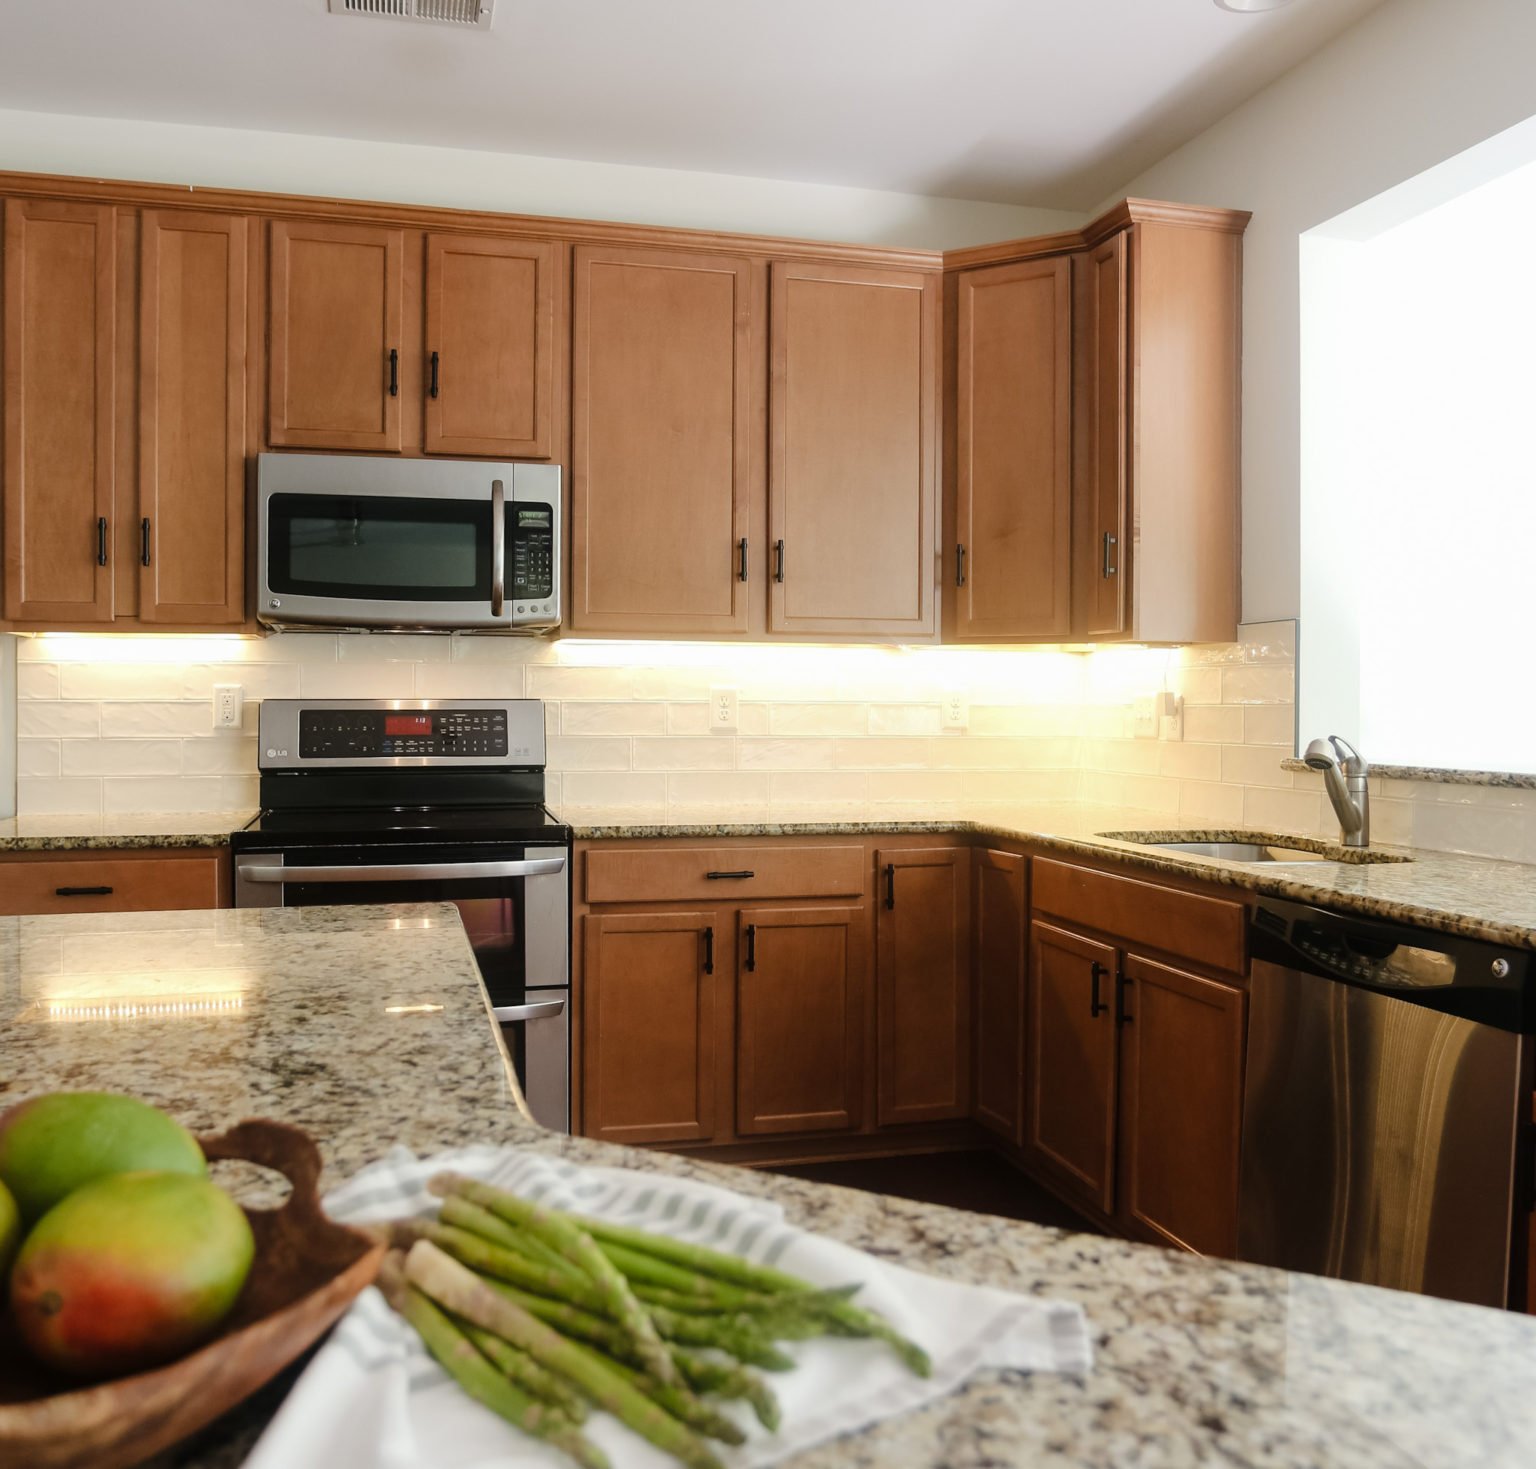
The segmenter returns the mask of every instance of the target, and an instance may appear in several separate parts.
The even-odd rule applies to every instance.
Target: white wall
[[[1299,614],[1300,462],[1298,242],[1301,233],[1536,113],[1536,6],[1529,0],[1389,0],[1343,36],[1116,193],[1254,210],[1245,247],[1244,454],[1244,617],[1250,621]]]
[[[1087,217],[1076,213],[846,187],[304,135],[0,110],[0,169],[231,188],[743,232],[942,250],[1073,228]]]

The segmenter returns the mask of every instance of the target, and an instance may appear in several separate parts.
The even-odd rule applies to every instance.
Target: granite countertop
[[[1097,1363],[1088,1378],[987,1372],[941,1402],[799,1457],[805,1468],[1031,1465],[1130,1466],[1215,1464],[1276,1469],[1426,1469],[1475,1463],[1488,1469],[1529,1465],[1536,1421],[1536,1321],[1520,1316],[1198,1257],[547,1133],[520,1112],[469,947],[449,905],[0,919],[0,1104],[59,1087],[114,1087],[169,1107],[195,1129],[213,1129],[254,1114],[304,1125],[319,1139],[333,1183],[400,1142],[422,1153],[481,1140],[518,1145],[572,1159],[691,1176],[780,1200],[793,1222],[936,1274],[1082,1303],[1094,1329]],[[239,1464],[292,1380],[292,1372],[157,1465],[228,1469]]]
[[[221,847],[229,844],[231,834],[247,825],[256,813],[251,809],[187,813],[154,813],[97,815],[34,815],[0,819],[0,854],[15,852]]]

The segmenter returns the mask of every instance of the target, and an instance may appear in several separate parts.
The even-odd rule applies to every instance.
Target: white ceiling
[[[328,14],[324,0],[7,0],[0,51],[0,105],[13,109],[285,131],[706,171],[1085,210],[1344,30],[1382,0],[1299,0],[1273,14],[1232,15],[1207,0],[499,0],[491,33]]]

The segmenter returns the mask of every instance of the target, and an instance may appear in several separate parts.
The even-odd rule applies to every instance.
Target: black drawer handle
[[[739,568],[738,579],[745,584],[749,579],[749,553],[748,538],[744,537],[738,542],[739,556]]]
[[[391,397],[398,396],[399,389],[398,368],[399,356],[398,349],[392,348],[389,353],[389,385],[388,390]]]
[[[745,931],[746,945],[746,952],[744,967],[747,971],[755,971],[756,965],[756,924],[748,924]]]
[[[756,876],[754,870],[738,870],[734,871],[708,871],[705,876],[709,880],[716,880],[729,879],[733,880],[750,879]]]
[[[703,973],[711,976],[714,972],[714,933],[712,926],[705,928],[703,933],[704,945],[704,954]]]
[[[141,520],[141,564],[147,568],[151,563],[151,518],[146,517]]]
[[[777,539],[774,546],[776,562],[774,580],[782,584],[785,580],[785,543],[784,539]]]
[[[1097,1018],[1100,1014],[1108,1011],[1109,1006],[1101,1001],[1101,980],[1110,972],[1101,963],[1093,962],[1091,970],[1091,1018]]]
[[[107,542],[108,520],[104,517],[97,517],[97,565],[104,567],[108,564],[108,551]]]
[[[963,544],[956,543],[956,577],[955,584],[957,588],[962,588],[966,585],[965,565],[966,549]]]
[[[111,895],[114,890],[112,886],[100,885],[102,886],[62,886],[55,889],[56,895],[60,897],[82,897]]]
[[[430,377],[429,396],[433,399],[439,398],[439,354],[436,350],[430,354]]]
[[[885,908],[894,910],[895,902],[895,864],[887,864],[885,870],[886,885]]]

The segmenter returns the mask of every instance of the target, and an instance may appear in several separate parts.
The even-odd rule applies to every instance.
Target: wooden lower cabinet
[[[1023,1143],[1024,1063],[1024,1018],[1028,947],[1027,861],[1023,856],[999,850],[977,849],[973,855],[972,943],[974,952],[975,1018],[975,1117],[981,1124],[1014,1145]]]
[[[0,916],[76,913],[113,913],[223,908],[230,906],[229,862],[227,849],[180,852],[161,850],[28,854],[16,854],[0,859]]]
[[[736,1131],[742,1135],[852,1130],[861,1122],[865,966],[864,910],[858,907],[743,910],[738,916]]]
[[[583,920],[582,997],[582,1086],[585,1135],[625,1143],[704,1142],[717,1134],[717,1083],[722,993],[731,980],[719,950],[725,939],[717,912],[695,912],[589,915]]]

